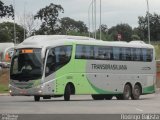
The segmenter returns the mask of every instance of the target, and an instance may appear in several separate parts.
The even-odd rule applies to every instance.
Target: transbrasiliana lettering
[[[127,65],[123,65],[109,64],[92,64],[92,69],[103,70],[127,70]]]

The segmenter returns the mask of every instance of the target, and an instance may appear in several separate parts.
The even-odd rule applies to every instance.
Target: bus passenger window
[[[113,47],[113,59],[116,60],[120,60],[120,48],[118,47]]]
[[[60,47],[53,48],[50,50],[48,56],[46,64],[46,73],[45,75],[46,77],[53,73],[57,70],[59,69],[69,62],[71,58],[72,47],[70,46],[58,46]]]
[[[76,54],[75,58],[78,59],[94,59],[94,46],[84,45],[77,45],[76,48]]]
[[[112,58],[112,54],[111,56],[112,52],[112,47],[106,47],[105,50],[105,60],[111,60]]]
[[[98,58],[101,60],[105,60],[106,53],[105,48],[106,47],[99,46],[98,49]]]
[[[123,61],[127,60],[126,57],[127,57],[125,48],[121,48],[121,60]]]
[[[131,48],[126,48],[125,51],[126,55],[126,59],[127,61],[131,61]]]
[[[55,56],[54,49],[51,49],[49,52],[46,64],[46,67],[45,76],[47,76],[54,72],[55,64],[56,61],[55,58],[56,60]]]
[[[151,62],[153,57],[153,50],[149,49],[147,49],[147,53],[146,58],[147,56],[147,62]]]
[[[147,60],[147,51],[144,47],[142,50],[142,57],[144,62],[148,61]]]
[[[76,59],[84,59],[85,57],[86,51],[86,47],[81,45],[77,45],[76,48]]]
[[[136,48],[136,61],[141,61],[141,49],[140,48]]]
[[[137,57],[136,59],[137,56],[136,55],[136,48],[131,48],[131,59],[132,61],[136,61]]]

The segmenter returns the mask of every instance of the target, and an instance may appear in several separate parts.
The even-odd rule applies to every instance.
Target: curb
[[[10,94],[8,93],[0,93],[0,96],[10,96]]]

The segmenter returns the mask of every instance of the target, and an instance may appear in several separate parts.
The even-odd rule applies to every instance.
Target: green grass
[[[156,54],[156,60],[159,60],[160,58],[160,44],[156,45],[154,45]]]
[[[4,85],[0,84],[0,93],[8,93],[9,92],[8,85]]]

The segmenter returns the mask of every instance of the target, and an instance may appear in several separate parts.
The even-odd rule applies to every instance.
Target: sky
[[[123,23],[127,23],[131,26],[133,27],[137,27],[138,25],[138,16],[145,16],[146,14],[147,7],[146,0],[101,0],[102,2],[102,24],[106,24],[108,27],[109,28],[118,24]],[[60,4],[64,9],[64,13],[62,14],[60,14],[60,18],[64,17],[68,17],[78,20],[84,21],[84,22],[88,27],[88,9],[91,2],[91,0],[15,0],[16,16],[22,16],[24,12],[24,6],[26,9],[26,14],[29,13],[36,14],[36,12],[42,8],[43,8],[51,3],[58,4]],[[149,2],[150,13],[155,13],[160,14],[160,0],[148,0]],[[99,10],[100,0],[96,0],[97,2],[97,25],[98,27],[100,23]],[[10,5],[8,4],[13,4],[13,0],[2,0],[5,4]],[[3,21],[7,19],[5,18],[4,18]],[[90,9],[90,13],[91,15],[91,11]],[[2,20],[2,19],[0,20],[1,22]]]

